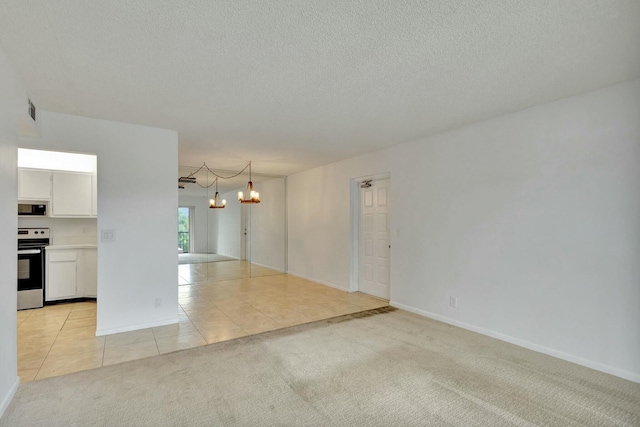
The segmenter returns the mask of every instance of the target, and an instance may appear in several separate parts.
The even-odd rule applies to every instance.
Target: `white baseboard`
[[[255,262],[251,262],[252,265],[254,265],[270,269],[284,274],[285,272],[285,270],[275,267],[260,263]]]
[[[16,393],[19,387],[20,383],[20,378],[16,376],[16,379],[13,385],[5,396],[0,404],[0,417],[3,417],[2,416],[8,407]]]
[[[390,305],[410,312],[468,330],[475,332],[531,350],[548,355],[580,365],[625,379],[638,383],[640,383],[640,374],[635,373],[586,359],[570,354],[536,344],[525,340],[520,339],[504,334],[456,320],[448,317],[436,314],[419,309],[400,303],[394,301],[390,301]]]
[[[286,273],[289,274],[289,275],[300,278],[318,283],[324,285],[337,289],[347,292],[351,292],[349,288],[345,288],[337,285],[310,277],[301,275],[296,273],[288,272]]]
[[[100,329],[96,331],[96,336],[100,336],[123,332],[127,332],[136,330],[168,325],[170,324],[174,324],[179,322],[179,318],[175,318],[152,322],[148,322],[120,327],[114,328]]]
[[[212,253],[215,254],[229,258],[232,258],[234,260],[240,260],[240,258],[232,255],[229,255],[221,253],[215,252],[217,253]]]

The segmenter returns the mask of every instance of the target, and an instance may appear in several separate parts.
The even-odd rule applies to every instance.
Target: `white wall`
[[[4,54],[0,49],[0,273],[0,332],[0,417],[4,413],[19,385],[19,379],[17,375],[17,332],[16,317],[17,303],[16,240],[17,218],[17,155],[18,123],[21,109],[26,108],[26,95],[19,80]]]
[[[350,180],[354,178],[390,172],[389,149],[376,152],[317,168],[290,176],[287,181],[288,237],[288,273],[311,279],[345,290],[349,290],[350,272]],[[390,217],[393,218],[393,206]]]
[[[98,298],[97,331],[98,335],[178,322],[177,285],[177,255],[176,242],[178,191],[176,184],[178,136],[174,131],[41,111],[42,141],[21,139],[22,147],[98,154],[98,230],[116,230],[116,242],[98,242]],[[162,307],[155,308],[155,298],[162,298]]]
[[[640,382],[640,190],[640,80],[636,80],[547,104],[418,141],[397,146],[385,152],[391,159],[391,227],[392,231],[391,294],[392,304],[610,373]],[[298,174],[289,178],[289,270],[346,288],[349,279],[348,258],[349,205],[348,178],[363,175],[362,166],[379,164],[380,152]],[[449,308],[449,296],[458,297],[458,309]],[[370,171],[385,172],[384,162]]]
[[[255,187],[260,194],[261,204],[250,204],[251,237],[251,262],[281,271],[285,271],[285,178],[276,178],[266,181],[262,181]]]
[[[241,205],[237,200],[237,191],[233,191],[221,194],[221,199],[228,201],[225,209],[217,209],[213,216],[217,221],[209,224],[216,224],[217,234],[217,252],[221,255],[239,259],[241,256],[241,242],[240,238],[241,216]]]

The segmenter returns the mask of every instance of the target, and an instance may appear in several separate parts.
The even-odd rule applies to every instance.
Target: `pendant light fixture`
[[[181,189],[185,188],[185,184],[195,184],[202,188],[210,189],[214,184],[216,185],[214,198],[209,200],[209,208],[213,209],[226,207],[226,200],[222,200],[220,205],[220,196],[218,192],[218,179],[225,179],[225,180],[234,178],[245,172],[248,167],[249,171],[249,180],[246,189],[246,199],[244,194],[242,191],[238,192],[238,201],[243,204],[247,203],[254,204],[260,203],[260,197],[259,192],[255,191],[252,180],[251,162],[248,162],[244,168],[238,172],[230,175],[225,176],[221,175],[210,168],[205,163],[196,170],[192,172],[187,176],[178,177],[178,187]],[[196,179],[196,175],[203,169],[205,169],[207,173],[207,185],[203,185]],[[217,178],[209,185],[209,173]]]
[[[238,192],[238,198],[239,202],[243,204],[250,203],[255,204],[260,203],[259,192],[255,191],[253,185],[252,181],[251,166],[251,161],[248,165],[249,171],[249,179],[246,190],[248,198],[245,198],[243,192]]]
[[[218,178],[216,178],[215,181],[215,193],[214,198],[209,200],[209,208],[213,209],[224,208],[226,207],[226,200],[223,199],[221,202],[221,205],[218,205],[220,198],[218,191]]]

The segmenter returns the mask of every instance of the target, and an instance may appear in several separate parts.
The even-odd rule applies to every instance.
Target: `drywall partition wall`
[[[225,209],[216,209],[214,216],[217,220],[217,249],[219,254],[233,258],[240,259],[241,255],[241,243],[240,239],[241,235],[241,205],[237,200],[237,191],[232,191],[220,195],[221,199],[228,201]],[[210,224],[216,224],[216,221]]]
[[[26,105],[26,95],[16,74],[2,51],[0,49],[0,273],[0,332],[0,417],[4,413],[19,385],[19,379],[17,373],[17,332],[16,317],[17,301],[16,240],[17,218],[17,148],[19,113]]]
[[[178,139],[175,131],[41,111],[42,141],[21,140],[20,145],[24,147],[98,154],[98,294],[97,335],[106,334],[177,322],[177,221],[178,189],[176,184]],[[99,241],[102,230],[115,230],[115,242]]]
[[[355,178],[388,173],[390,164],[389,157],[390,150],[386,149],[313,169],[289,176],[287,180],[288,262],[288,273],[313,280],[348,291],[350,284],[350,181]],[[391,217],[392,219],[396,208],[392,208]]]
[[[640,382],[640,79],[544,105],[394,148],[392,154],[393,194],[391,292],[392,304]],[[450,297],[457,297],[457,308],[450,307]]]
[[[266,181],[262,181],[255,185],[260,194],[261,204],[250,204],[251,237],[251,263],[271,268],[284,272],[285,265],[285,178],[276,178]]]

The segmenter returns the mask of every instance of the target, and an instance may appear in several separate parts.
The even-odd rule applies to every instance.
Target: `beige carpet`
[[[347,316],[198,348],[25,384],[20,389],[1,421],[0,426],[162,426],[239,425],[243,426],[296,425],[409,426],[416,425],[528,425],[562,426],[573,425],[640,425],[640,385],[402,311],[380,309],[364,314]]]

